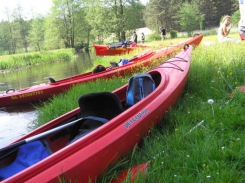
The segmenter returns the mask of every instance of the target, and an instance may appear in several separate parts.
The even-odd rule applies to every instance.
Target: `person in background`
[[[244,0],[238,0],[239,2],[240,18],[240,20],[238,24],[238,28],[240,36],[242,40],[245,40],[245,6],[244,2],[245,4]]]
[[[220,26],[218,30],[218,41],[221,42],[229,41],[234,42],[239,42],[239,40],[237,39],[228,37],[229,33],[230,33],[231,29],[233,26],[234,25],[230,23],[230,16],[226,15],[222,20],[222,23],[221,21]]]
[[[141,42],[144,43],[145,41],[145,36],[143,32],[141,34]]]
[[[132,36],[131,41],[135,42],[137,45],[137,36],[136,31],[134,31]]]
[[[164,27],[162,27],[160,28],[161,36],[162,40],[166,39],[166,31]]]

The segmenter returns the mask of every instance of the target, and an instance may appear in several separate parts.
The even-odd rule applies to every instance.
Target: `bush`
[[[231,22],[235,25],[237,25],[240,19],[240,11],[238,10],[232,14],[231,17]]]
[[[156,41],[161,40],[161,38],[160,34],[156,33],[153,33],[147,36],[147,41]]]
[[[204,36],[211,35],[217,35],[217,30],[213,29],[209,30],[208,30],[204,32],[203,31]]]
[[[176,38],[177,38],[177,31],[175,30],[170,30],[170,35],[171,39]]]

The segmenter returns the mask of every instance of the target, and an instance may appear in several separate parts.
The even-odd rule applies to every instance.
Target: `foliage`
[[[47,50],[60,49],[66,47],[63,44],[61,37],[60,39],[59,29],[56,25],[54,21],[56,20],[52,18],[52,15],[49,15],[46,19],[45,17],[44,27],[46,27],[45,31],[44,40],[44,49]]]
[[[150,0],[147,4],[144,13],[144,19],[146,23],[147,27],[151,28],[153,30],[158,31],[159,27],[163,26],[167,28],[167,30],[174,29],[180,31],[181,27],[180,26],[180,20],[179,13],[182,9],[182,3],[186,3],[190,2],[194,8],[193,13],[195,13],[196,7],[199,9],[200,15],[204,15],[201,19],[196,25],[202,29],[209,27],[218,26],[220,17],[225,14],[232,14],[238,10],[238,5],[237,1],[233,0],[228,0],[224,1],[218,0],[207,0],[203,1],[197,0],[188,1],[184,0],[179,1],[175,0]],[[192,21],[191,19],[187,21]],[[184,31],[188,31],[186,30],[182,29]]]
[[[53,20],[53,22],[57,28],[59,33],[60,38],[62,39],[63,43],[65,46],[65,48],[74,48],[74,32],[75,26],[74,22],[75,20],[75,16],[74,14],[77,9],[79,9],[79,2],[72,0],[61,1],[59,0],[53,0],[53,4],[54,4],[52,11],[51,17]]]
[[[51,51],[46,51],[36,52],[25,54],[13,55],[7,56],[0,58],[0,69],[2,70],[11,69],[15,69],[22,68],[28,66],[39,64],[43,64],[57,61],[61,60],[65,60],[69,59],[74,55],[74,51],[72,49],[68,49],[64,50],[60,49],[61,50]]]
[[[177,38],[177,33],[179,33],[175,30],[170,30],[170,35],[171,39]]]
[[[231,23],[235,25],[238,25],[238,23],[240,19],[240,11],[238,10],[232,14],[231,17]]]
[[[101,43],[108,35],[114,33],[118,41],[126,40],[126,31],[131,30],[142,27],[143,23],[142,16],[142,11],[145,7],[137,1],[116,0],[116,1],[109,0],[107,1],[102,1],[93,3],[89,2],[87,4],[88,10],[86,18],[92,28],[92,33]]]
[[[157,41],[161,40],[161,38],[160,33],[154,33],[150,34],[147,38],[148,41]]]
[[[202,26],[197,27],[199,26],[197,25],[201,25],[204,19],[204,15],[200,13],[199,9],[198,9],[197,5],[192,2],[193,3],[190,3],[186,2],[182,4],[182,8],[180,10],[180,15],[179,13],[180,20],[179,22],[182,30],[186,31],[188,34],[188,36],[191,36],[194,30],[196,30]]]
[[[32,21],[31,26],[31,30],[30,28],[29,34],[27,38],[29,42],[29,44],[33,46],[34,47],[36,51],[40,51],[43,46],[44,38],[44,21],[43,17],[39,16],[41,17],[38,17],[33,20]]]
[[[13,15],[14,21],[14,28],[16,32],[16,36],[18,40],[17,45],[18,43],[20,48],[22,46],[25,50],[25,52],[28,52],[28,43],[27,39],[29,28],[30,30],[30,26],[29,22],[24,20],[23,10],[19,3],[16,8],[15,7],[12,17]]]

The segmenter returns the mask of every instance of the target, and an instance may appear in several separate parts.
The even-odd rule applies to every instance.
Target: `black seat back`
[[[108,92],[100,92],[96,93],[91,93],[83,95],[79,98],[78,103],[81,110],[80,116],[81,118],[85,118],[85,120],[82,120],[74,125],[70,128],[71,133],[69,141],[70,141],[69,144],[84,136],[105,123],[98,120],[93,119],[94,117],[101,118],[107,121],[111,120],[113,118],[123,112],[123,108],[121,103],[119,99],[115,94]],[[83,129],[82,131],[80,130]]]
[[[114,94],[110,92],[100,92],[96,93],[92,93],[86,94],[81,96],[78,101],[81,111],[81,117],[94,116],[107,119],[108,120],[110,120],[122,112],[123,112],[123,108],[121,103],[118,97]]]

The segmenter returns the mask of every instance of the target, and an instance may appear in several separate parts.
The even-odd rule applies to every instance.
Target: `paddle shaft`
[[[40,139],[48,135],[61,130],[71,126],[78,122],[79,121],[80,121],[84,118],[81,118],[66,124],[49,130],[39,134],[33,136],[25,139],[25,140],[20,141],[3,148],[0,149],[0,153],[5,151],[8,150],[19,147],[20,146],[29,142]]]

